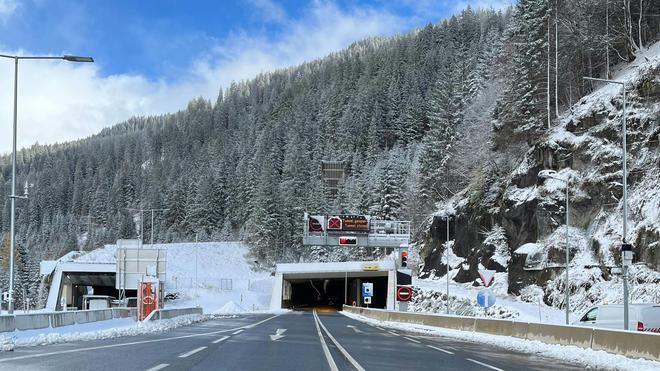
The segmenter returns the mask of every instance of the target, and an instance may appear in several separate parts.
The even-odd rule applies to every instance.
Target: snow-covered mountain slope
[[[272,279],[269,272],[253,270],[248,254],[248,246],[239,242],[201,242],[199,243],[180,243],[144,245],[145,248],[160,248],[167,251],[166,293],[177,297],[167,305],[174,307],[197,305],[204,307],[205,314],[217,311],[228,312],[263,310],[267,309],[270,302]],[[115,263],[117,245],[107,245],[102,248],[91,251],[73,259],[78,262],[101,263]]]
[[[594,83],[594,91],[583,98],[562,115],[554,127],[526,152],[516,169],[503,178],[471,186],[440,207],[432,222],[428,238],[421,252],[424,259],[424,276],[443,276],[446,271],[444,261],[445,221],[448,214],[451,222],[450,239],[454,240],[451,253],[465,260],[451,274],[457,282],[474,282],[480,266],[508,273],[508,292],[522,297],[529,293],[530,288],[542,288],[545,304],[560,308],[564,306],[566,233],[565,188],[568,180],[570,218],[568,230],[568,244],[570,255],[569,281],[571,296],[571,309],[576,312],[600,301],[618,302],[622,300],[620,265],[620,248],[622,237],[622,160],[622,130],[623,102],[621,85]],[[630,270],[631,298],[633,302],[660,302],[660,171],[660,42],[638,55],[635,61],[616,69],[612,79],[626,83],[629,213],[626,240],[634,244],[635,264]]]

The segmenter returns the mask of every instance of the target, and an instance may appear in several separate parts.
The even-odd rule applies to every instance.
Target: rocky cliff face
[[[620,248],[622,237],[622,130],[623,102],[620,85],[596,85],[593,93],[583,98],[561,117],[559,123],[527,151],[514,171],[491,181],[475,180],[471,186],[440,207],[434,216],[420,255],[424,260],[423,275],[443,276],[447,270],[445,252],[450,256],[449,262],[455,281],[468,282],[476,279],[478,268],[482,267],[508,273],[508,291],[517,295],[534,284],[544,289],[546,303],[561,307],[564,299],[557,292],[563,292],[566,240],[566,182],[569,189],[569,210],[568,245],[572,278],[568,280],[573,294],[582,298],[570,304],[576,310],[602,299],[620,300],[619,290],[607,289],[619,284]],[[660,114],[660,43],[616,73],[614,79],[626,82],[627,115],[629,216],[626,239],[634,244],[636,266],[631,271],[633,278],[632,301],[660,301]],[[446,220],[449,215],[449,239],[455,242],[445,251],[447,236]]]

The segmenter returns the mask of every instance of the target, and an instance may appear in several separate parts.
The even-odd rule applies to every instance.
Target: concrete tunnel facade
[[[303,309],[321,306],[326,306],[341,309],[342,304],[365,306],[362,294],[362,283],[369,282],[373,283],[374,294],[369,308],[379,308],[391,310],[395,309],[396,269],[394,260],[384,260],[384,261],[312,263],[295,263],[277,264],[274,279],[270,306],[271,310],[282,309]]]

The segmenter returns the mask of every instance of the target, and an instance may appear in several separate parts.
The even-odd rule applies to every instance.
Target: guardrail
[[[108,309],[72,311],[66,311],[45,313],[7,315],[0,316],[0,332],[12,332],[16,330],[26,330],[48,328],[54,328],[78,324],[109,320],[115,318],[126,318],[131,317],[136,319],[137,315],[136,308],[110,308]]]
[[[660,361],[660,334],[583,327],[520,322],[508,320],[492,319],[458,316],[389,311],[380,309],[372,309],[348,306],[344,305],[343,309],[348,312],[383,321],[390,321],[417,324],[473,332],[479,332],[497,335],[510,336],[522,339],[535,340],[550,344],[571,345],[587,349],[600,350],[610,353],[653,360]]]
[[[168,319],[184,315],[199,314],[199,315],[203,314],[203,309],[200,307],[194,307],[192,308],[182,308],[162,309],[158,309],[152,312],[144,321],[158,320],[161,319]]]

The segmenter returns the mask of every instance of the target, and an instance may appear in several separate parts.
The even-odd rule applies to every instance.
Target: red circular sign
[[[397,300],[402,301],[408,301],[411,299],[412,295],[412,290],[410,287],[406,286],[400,286],[397,290]]]

